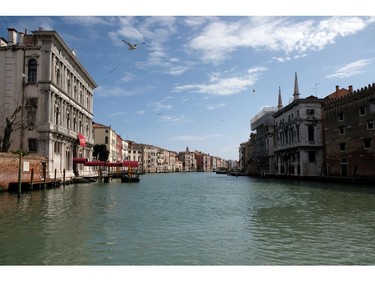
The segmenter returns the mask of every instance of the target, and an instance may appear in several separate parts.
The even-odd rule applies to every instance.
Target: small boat
[[[126,183],[139,182],[140,180],[139,174],[137,170],[134,174],[133,167],[129,165],[128,168],[127,172],[125,172],[122,174],[121,175],[121,181],[122,183]]]
[[[237,176],[235,177],[240,176],[246,176],[246,174],[242,172],[236,171],[231,171],[230,174],[232,176]]]
[[[121,182],[124,183],[128,183],[139,182],[140,180],[139,175],[137,175],[129,176],[125,174],[121,176]]]
[[[228,173],[227,169],[223,167],[219,167],[219,168],[220,169],[216,170],[216,174],[227,174]]]

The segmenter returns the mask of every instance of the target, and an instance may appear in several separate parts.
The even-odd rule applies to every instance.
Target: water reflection
[[[0,193],[0,264],[63,265],[67,264],[88,265],[102,264],[137,265],[335,265],[358,265],[373,264],[375,248],[372,241],[375,233],[375,191],[370,188],[308,182],[295,182],[225,176],[207,173],[183,173],[185,174],[144,175],[139,184],[124,184],[113,182],[107,185],[98,183],[74,185],[48,190],[42,190],[24,194],[18,199],[16,194]]]

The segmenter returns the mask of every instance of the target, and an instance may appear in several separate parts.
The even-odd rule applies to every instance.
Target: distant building
[[[253,164],[256,168],[257,174],[263,176],[275,173],[275,162],[274,142],[275,120],[272,115],[278,111],[278,107],[264,107],[261,112],[256,115],[251,121],[251,129],[256,132],[256,140],[254,144],[253,155]]]
[[[45,157],[47,177],[53,177],[56,170],[56,177],[61,178],[64,170],[67,178],[73,177],[75,172],[83,168],[73,162],[73,158],[91,158],[94,142],[92,133],[93,111],[93,90],[98,86],[82,65],[74,53],[66,44],[56,31],[46,31],[40,29],[29,34],[25,32],[18,32],[12,28],[8,28],[8,39],[0,38],[0,126],[7,123],[6,119],[12,116],[18,106],[21,110],[15,117],[10,141],[11,145],[8,151],[19,150],[26,151],[30,154]],[[2,126],[0,133],[4,132]]]
[[[156,173],[158,170],[158,164],[160,160],[159,155],[160,157],[158,148],[152,145],[143,145],[143,168],[143,172],[148,173]]]
[[[200,172],[208,172],[212,171],[212,159],[210,155],[209,154],[198,151],[195,151],[194,154],[195,159],[196,163],[196,170]]]
[[[95,144],[99,145],[103,144],[106,145],[108,152],[109,150],[108,162],[112,162],[121,161],[118,156],[119,150],[119,148],[117,144],[118,138],[117,134],[116,133],[111,127],[112,126],[106,126],[98,123],[94,123],[93,125],[94,139]]]
[[[196,160],[194,154],[194,152],[190,152],[188,147],[187,146],[186,151],[178,153],[178,158],[182,163],[182,171],[187,172],[197,171],[195,170],[197,169]]]

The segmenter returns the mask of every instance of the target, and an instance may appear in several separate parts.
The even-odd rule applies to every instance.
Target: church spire
[[[294,100],[299,99],[299,94],[300,96],[298,85],[297,72],[295,72],[295,76],[294,89],[294,95],[293,93]]]
[[[278,107],[277,105],[279,111],[280,110],[281,110],[283,106],[282,103],[281,93],[281,89],[279,85],[278,103]]]

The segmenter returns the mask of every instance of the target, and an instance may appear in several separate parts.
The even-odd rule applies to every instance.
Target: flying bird
[[[129,46],[128,50],[135,50],[137,49],[139,44],[147,44],[145,43],[138,43],[132,44],[124,40],[122,40],[123,42]]]
[[[255,89],[253,89],[252,91],[254,94],[255,90]]]
[[[113,69],[108,73],[113,73],[116,69],[115,67],[114,69]]]

